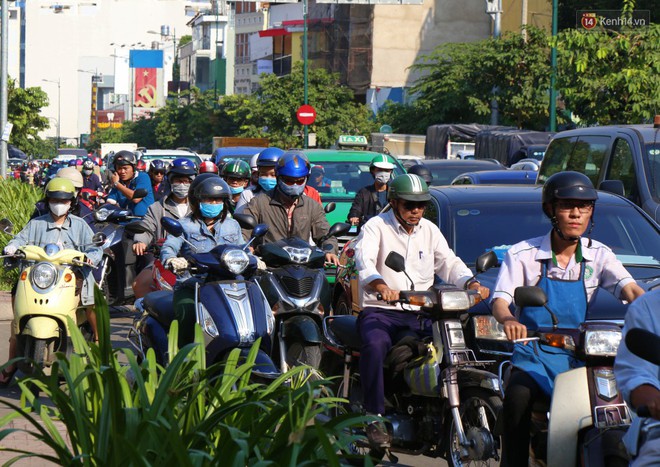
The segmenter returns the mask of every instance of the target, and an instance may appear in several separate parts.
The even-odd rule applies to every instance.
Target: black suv
[[[652,125],[608,126],[584,128],[561,132],[555,135],[548,146],[539,171],[537,182],[542,184],[550,176],[558,171],[571,170],[586,174],[599,189],[613,192],[624,196],[639,206],[657,222],[660,222],[660,117],[656,117],[656,123]]]

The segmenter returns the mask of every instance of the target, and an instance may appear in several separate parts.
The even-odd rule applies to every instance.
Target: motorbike
[[[261,339],[259,352],[253,374],[270,380],[280,374],[270,358],[275,320],[264,294],[256,283],[249,280],[257,270],[257,258],[247,252],[251,242],[244,246],[220,245],[205,253],[193,253],[186,258],[190,265],[189,272],[203,279],[194,285],[197,316],[197,322],[202,328],[205,340],[206,358],[208,365],[222,361],[232,349],[240,348],[243,356],[247,354],[255,341]],[[164,366],[168,360],[168,332],[174,317],[173,292],[166,290],[150,293],[135,302],[136,309],[142,313],[134,322],[128,334],[129,343],[136,349],[140,358],[144,358],[148,349],[153,348],[159,363]],[[164,217],[161,222],[168,234],[179,237],[184,233],[179,221]],[[255,226],[251,241],[266,234],[268,227],[264,224]]]
[[[93,342],[93,331],[87,320],[84,307],[80,303],[80,298],[77,288],[77,274],[83,266],[87,266],[85,253],[75,249],[63,249],[55,244],[48,244],[43,247],[35,245],[21,246],[14,255],[3,256],[19,261],[23,266],[19,277],[13,302],[14,317],[13,330],[17,338],[17,357],[25,357],[16,364],[23,374],[32,374],[39,368],[46,371],[55,360],[55,353],[61,352],[70,357],[73,351],[69,318],[81,332],[86,341]],[[8,220],[3,219],[0,223],[2,231],[10,234],[13,226]],[[101,246],[105,240],[104,234],[94,234],[93,245]],[[78,245],[79,248],[89,245]]]
[[[103,259],[100,267],[95,272],[95,279],[106,297],[110,306],[117,306],[130,300],[133,296],[132,284],[136,275],[134,256],[132,252],[123,241],[125,234],[125,224],[141,217],[132,215],[129,210],[121,209],[116,205],[107,203],[101,206],[93,212],[94,220],[92,227],[95,232],[102,232],[108,239],[104,246]],[[133,198],[139,199],[147,195],[146,190],[140,189],[135,191]]]
[[[256,278],[275,314],[277,335],[275,346],[275,352],[279,357],[280,368],[283,373],[295,365],[308,365],[318,370],[321,361],[322,341],[322,318],[330,312],[332,291],[324,270],[325,251],[300,238],[292,237],[261,245],[258,249],[258,253],[268,268],[260,273]],[[337,223],[332,226],[322,241],[334,236],[342,235],[349,231],[351,226],[346,223]]]
[[[632,420],[632,414],[617,387],[613,369],[614,360],[622,335],[620,326],[616,323],[591,321],[583,323],[577,328],[563,329],[548,304],[544,290],[534,286],[526,286],[515,289],[514,300],[518,307],[544,307],[551,317],[552,327],[528,331],[528,337],[515,342],[538,341],[540,350],[561,349],[569,351],[584,365],[557,375],[554,381],[554,387],[549,406],[547,400],[534,401],[531,443],[535,457],[542,460],[547,457],[547,466],[587,465],[592,466],[627,465],[626,454],[620,443]],[[503,367],[511,362],[506,361],[500,365],[500,387],[505,388]]]
[[[459,317],[480,299],[479,295],[444,283],[426,291],[401,291],[399,303],[403,304],[404,312],[419,313],[421,317],[431,319],[432,339],[423,343],[428,353],[407,363],[402,371],[404,379],[397,382],[389,372],[385,372],[386,390],[386,412],[384,416],[391,439],[389,455],[392,462],[397,462],[394,452],[445,458],[451,466],[457,466],[472,462],[483,464],[499,461],[499,439],[491,433],[502,404],[497,376],[479,368],[491,363],[476,361],[473,353],[466,345]],[[362,388],[358,366],[361,340],[357,327],[357,318],[349,314],[324,317],[323,327],[326,349],[344,357],[343,373],[337,394],[348,400],[348,411],[363,413]],[[368,453],[377,460],[386,454],[386,450],[370,448],[362,431],[357,431],[358,440],[352,447],[356,454]],[[391,252],[384,263],[396,272],[405,272],[405,260],[399,253]],[[496,264],[496,258],[487,254],[477,259],[477,271],[482,272]]]

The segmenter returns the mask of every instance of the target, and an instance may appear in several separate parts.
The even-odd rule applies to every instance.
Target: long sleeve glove
[[[188,269],[188,262],[185,258],[181,257],[175,257],[169,259],[166,264],[166,267],[169,267],[175,274],[179,274],[179,273]]]

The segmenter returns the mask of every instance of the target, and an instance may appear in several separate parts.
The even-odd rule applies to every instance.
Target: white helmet
[[[73,184],[76,190],[80,190],[84,186],[84,182],[82,174],[74,167],[66,167],[59,169],[55,176],[62,178],[70,180]]]
[[[253,155],[250,160],[250,167],[252,171],[256,171],[257,169],[257,162],[259,155],[259,153]]]

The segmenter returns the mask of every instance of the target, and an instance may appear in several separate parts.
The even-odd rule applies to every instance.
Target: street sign
[[[338,146],[342,146],[366,147],[368,145],[368,141],[366,137],[361,135],[340,135],[338,141]]]
[[[296,113],[296,116],[299,122],[303,125],[310,125],[314,123],[316,116],[316,112],[314,108],[310,105],[303,105],[299,107]]]
[[[7,122],[3,130],[2,135],[0,138],[3,141],[8,142],[9,140],[13,125],[11,122]]]

